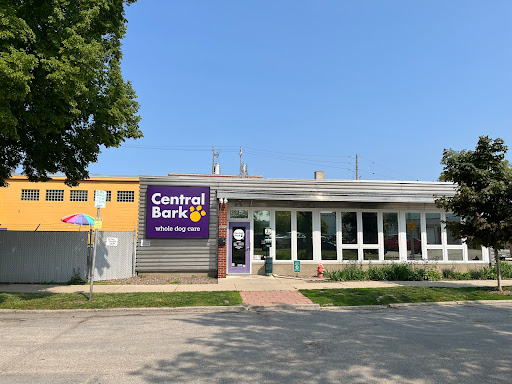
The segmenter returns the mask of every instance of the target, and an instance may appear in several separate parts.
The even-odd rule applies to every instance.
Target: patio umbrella
[[[72,215],[61,218],[61,221],[67,223],[79,225],[94,225],[94,221],[95,222],[94,218],[88,215],[82,213],[78,213]]]

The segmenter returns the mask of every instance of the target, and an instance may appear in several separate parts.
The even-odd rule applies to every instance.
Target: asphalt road
[[[277,311],[230,313],[184,313],[157,311],[86,312],[54,313],[0,313],[0,383],[271,383],[499,383],[512,383],[512,304],[495,305],[421,306],[376,310],[322,311]]]

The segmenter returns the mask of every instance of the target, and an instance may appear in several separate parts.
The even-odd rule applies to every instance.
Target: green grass
[[[324,306],[346,306],[369,305],[383,305],[395,303],[440,302],[449,301],[478,300],[495,300],[512,299],[512,295],[503,295],[495,293],[495,288],[489,287],[450,288],[432,287],[392,287],[388,288],[371,288],[349,289],[304,290],[300,292],[317,304]],[[512,287],[504,287],[504,290],[508,291],[512,290]]]
[[[57,294],[47,293],[0,293],[0,309],[95,309],[118,308],[157,307],[207,306],[229,306],[242,304],[242,300],[239,292],[227,291],[220,291],[216,292],[184,292],[162,293],[114,293],[110,294],[100,293],[94,293],[92,302],[88,302],[88,293],[75,293],[69,294],[61,293]]]

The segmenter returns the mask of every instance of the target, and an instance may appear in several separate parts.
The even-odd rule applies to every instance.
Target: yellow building
[[[111,176],[93,176],[89,179],[81,182],[78,187],[70,187],[64,184],[65,176],[53,176],[51,181],[45,182],[29,182],[26,176],[14,175],[8,180],[9,186],[5,188],[0,187],[0,228],[9,230],[40,231],[72,231],[87,230],[91,227],[64,223],[59,219],[77,213],[83,213],[96,218],[97,209],[94,205],[94,190],[107,190],[107,197],[106,208],[100,209],[100,214],[103,219],[102,230],[111,231],[131,231],[135,229],[138,218],[139,177]]]

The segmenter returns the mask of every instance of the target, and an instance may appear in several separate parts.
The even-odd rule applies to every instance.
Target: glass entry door
[[[240,222],[231,222],[229,225],[229,236],[230,240],[229,242],[228,273],[250,273],[250,244],[249,237],[250,223]]]

